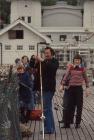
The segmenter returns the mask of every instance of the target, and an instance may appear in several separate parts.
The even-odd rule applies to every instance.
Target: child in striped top
[[[74,110],[76,110],[76,123],[75,128],[79,128],[80,126],[82,112],[83,104],[83,86],[82,88],[84,81],[86,85],[86,96],[90,95],[89,94],[89,84],[87,76],[85,67],[82,64],[82,59],[80,55],[76,55],[73,60],[73,64],[69,65],[67,69],[66,73],[62,81],[62,87],[63,89],[63,85],[67,82],[66,81],[68,78],[69,76],[70,78],[68,82],[69,82],[68,92],[69,96],[68,97],[67,110],[66,117],[65,117],[66,119],[64,123],[64,128],[68,128],[70,127],[71,115],[72,114],[74,113]],[[73,114],[72,116],[74,117]]]

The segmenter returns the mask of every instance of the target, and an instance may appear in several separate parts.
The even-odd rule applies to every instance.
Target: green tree
[[[70,5],[75,5],[73,6],[77,5],[77,0],[42,0],[42,4],[45,5],[51,5],[56,4],[57,1],[65,1]]]
[[[60,1],[65,1],[70,5],[75,5],[73,6],[77,5],[77,0],[57,0]]]
[[[10,19],[9,21],[10,17],[10,3],[8,2],[5,1],[7,0],[0,0],[0,15],[1,19],[3,19],[5,23],[9,23]]]
[[[67,2],[68,4],[76,6],[77,4],[77,0],[67,0]]]
[[[42,0],[42,4],[45,5],[49,6],[52,5],[56,4],[56,1],[58,0]]]

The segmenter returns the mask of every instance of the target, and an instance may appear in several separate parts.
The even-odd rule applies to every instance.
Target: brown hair
[[[17,72],[19,70],[23,70],[21,69],[25,70],[25,69],[23,65],[19,65],[17,68]]]
[[[78,54],[74,56],[73,61],[73,63],[75,59],[80,59],[80,60],[82,64],[82,57]]]
[[[50,50],[52,56],[56,55],[55,54],[55,51],[50,47],[46,47],[45,50]]]
[[[29,61],[29,60],[28,56],[24,55],[24,57],[23,55],[21,59],[23,60],[26,56],[27,58],[28,63]]]

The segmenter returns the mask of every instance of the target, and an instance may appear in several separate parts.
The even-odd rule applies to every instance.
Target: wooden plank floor
[[[73,126],[72,124],[70,129],[61,129],[59,124],[58,121],[61,120],[62,116],[62,110],[59,106],[58,110],[55,109],[56,105],[57,104],[62,105],[62,98],[63,94],[58,92],[56,92],[53,100],[53,109],[55,122],[56,132],[55,134],[49,135],[46,134],[45,136],[45,140],[94,140],[94,93],[93,95],[94,88],[92,87],[91,86],[92,91],[92,95],[89,97],[88,98],[84,97],[84,104],[82,117],[81,128],[77,129],[75,129],[74,124]],[[40,134],[41,126],[41,122],[37,122],[33,121],[28,124],[33,132],[33,133],[32,137],[22,139],[25,140],[42,140],[42,135]],[[59,83],[61,78],[61,74],[58,73],[57,80],[57,86],[58,88],[58,83]]]

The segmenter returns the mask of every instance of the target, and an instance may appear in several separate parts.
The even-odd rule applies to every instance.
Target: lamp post
[[[69,53],[69,62],[71,63],[72,58],[70,57],[72,57],[71,50],[72,40],[71,39],[67,39],[66,43],[68,47]]]
[[[37,45],[37,57],[39,53],[39,45],[47,45],[45,46],[49,45],[49,43],[43,42],[38,42]]]
[[[0,43],[1,51],[1,55],[0,53],[1,57],[1,63],[0,61],[2,67],[2,43]]]
[[[72,57],[71,52],[71,44],[69,43],[70,55],[70,64],[71,62],[71,55]]]
[[[71,49],[71,44],[72,43],[68,42],[69,54],[69,61],[71,64],[71,56],[72,58]]]

